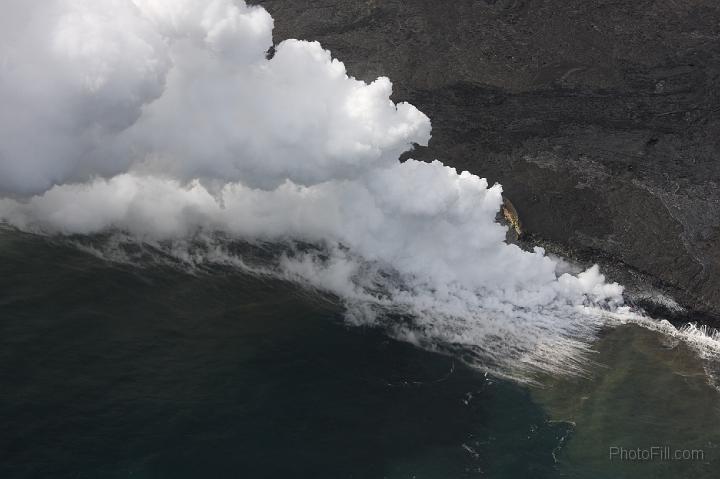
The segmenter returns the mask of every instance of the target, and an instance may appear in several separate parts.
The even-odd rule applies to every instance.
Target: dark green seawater
[[[284,281],[263,279],[227,268],[191,274],[172,267],[155,266],[139,267],[104,261],[65,243],[0,229],[0,478],[433,478],[706,478],[719,477],[720,395],[708,383],[701,360],[682,344],[670,344],[656,333],[631,326],[605,331],[595,345],[597,363],[585,378],[542,378],[540,386],[530,387],[490,377],[455,360],[388,338],[382,331],[345,325],[340,304]],[[705,458],[692,461],[610,462],[609,446],[640,447],[667,444],[677,448],[701,448]]]

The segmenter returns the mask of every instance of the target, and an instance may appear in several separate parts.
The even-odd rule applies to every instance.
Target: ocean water
[[[158,264],[134,265],[105,261],[61,240],[55,240],[0,229],[0,477],[79,478],[526,478],[717,478],[720,437],[720,398],[703,361],[685,344],[632,324],[604,331],[593,346],[592,362],[583,377],[543,377],[533,386],[495,378],[452,357],[429,352],[395,340],[376,329],[347,325],[338,301],[284,281],[259,277],[229,267],[192,272]],[[702,460],[674,461],[610,461],[610,447],[639,448],[666,446],[704,451]]]

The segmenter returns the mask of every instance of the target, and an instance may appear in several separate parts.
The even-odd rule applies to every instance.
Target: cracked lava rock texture
[[[275,42],[288,38],[318,40],[346,65],[350,74],[368,81],[385,74],[394,82],[394,100],[410,101],[433,119],[433,138],[428,148],[417,149],[411,156],[421,159],[436,159],[501,183],[522,219],[524,230],[533,238],[588,258],[603,257],[650,277],[692,310],[720,318],[720,4],[715,0],[453,0],[370,0],[256,0],[275,17]]]

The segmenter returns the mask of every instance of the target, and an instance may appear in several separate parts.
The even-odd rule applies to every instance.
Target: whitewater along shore
[[[618,265],[614,274],[626,284],[639,281],[663,289],[689,309],[691,318],[701,314],[717,325],[720,318],[720,28],[720,5],[714,1],[595,2],[544,0],[460,0],[453,2],[354,1],[258,0],[275,18],[274,42],[290,37],[319,41],[345,63],[350,74],[367,81],[386,74],[394,83],[394,101],[407,100],[433,119],[433,137],[429,146],[412,152],[414,159],[440,159],[445,163],[501,183],[522,220],[526,238],[574,258]]]

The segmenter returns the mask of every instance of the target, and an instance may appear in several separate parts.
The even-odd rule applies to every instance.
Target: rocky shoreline
[[[319,41],[346,65],[350,74],[368,81],[385,74],[394,81],[394,99],[410,101],[433,119],[433,137],[429,147],[417,149],[411,156],[420,159],[442,158],[442,162],[501,183],[520,216],[529,239],[582,261],[599,261],[610,266],[610,276],[628,284],[649,284],[668,293],[691,312],[686,316],[713,322],[720,320],[720,4],[713,0],[678,2],[672,0],[595,2],[546,0],[370,1],[259,0],[275,19],[275,42],[291,37]]]

